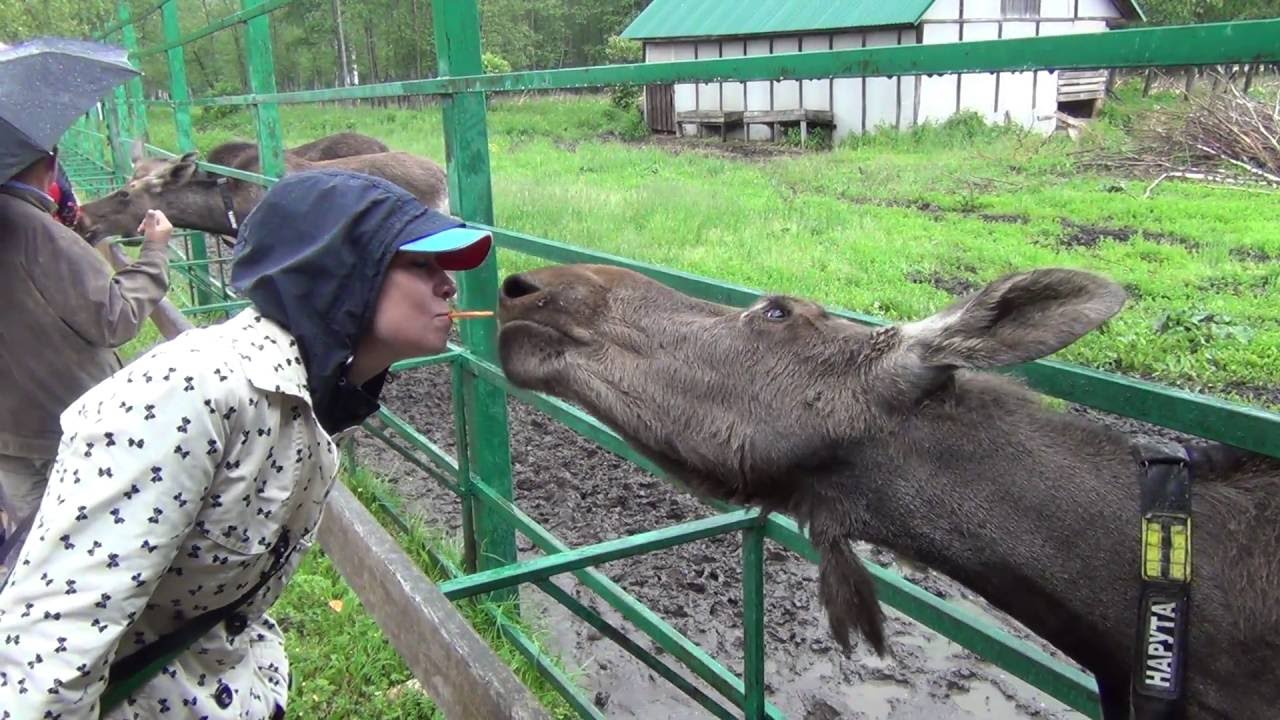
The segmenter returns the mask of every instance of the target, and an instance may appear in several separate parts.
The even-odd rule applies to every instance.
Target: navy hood
[[[377,177],[341,170],[318,170],[286,175],[265,194],[240,227],[231,272],[231,285],[263,315],[286,328],[298,343],[316,416],[330,435],[358,424],[378,409],[378,398],[386,378],[386,370],[359,388],[347,382],[346,371],[359,340],[371,322],[385,273],[395,253],[406,244],[464,225],[461,221],[431,210],[401,187]],[[477,265],[488,252],[488,243],[482,246]],[[474,260],[476,246],[463,249]]]

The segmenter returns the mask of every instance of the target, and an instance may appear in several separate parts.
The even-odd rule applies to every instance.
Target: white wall
[[[698,106],[698,94],[696,85],[689,83],[678,83],[674,85],[673,99],[674,109],[677,113],[696,110]],[[670,50],[670,60],[683,60],[694,59],[695,52],[694,43],[664,43]],[[691,132],[696,129],[695,126],[686,124],[682,132]]]
[[[863,133],[863,106],[865,83],[865,78],[834,78],[832,82],[832,108],[836,123],[834,137],[838,140],[850,133]],[[838,50],[860,48],[864,46],[865,36],[861,33],[838,33],[833,36],[833,48]]]
[[[746,83],[747,111],[766,111],[772,108],[772,82],[767,81],[751,81]],[[770,54],[771,42],[767,37],[762,39],[751,39],[746,41],[746,55],[765,55]],[[770,129],[763,126],[752,126],[750,130],[749,140],[770,140]]]
[[[1053,131],[1057,106],[1057,72],[969,73],[958,76],[853,78],[676,84],[674,96],[676,111],[701,110],[771,110],[792,109],[831,110],[836,117],[836,139],[881,127],[909,128],[918,123],[942,122],[960,110],[971,110],[994,122],[1012,121],[1045,132]],[[646,61],[721,57],[916,44],[918,35],[924,44],[1106,31],[1106,19],[1122,17],[1113,0],[1042,0],[1039,18],[1000,21],[1001,0],[937,0],[923,16],[921,27],[895,30],[691,42],[647,43]],[[769,139],[769,128],[757,125],[751,129],[750,139]]]

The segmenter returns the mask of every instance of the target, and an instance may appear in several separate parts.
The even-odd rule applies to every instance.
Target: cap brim
[[[457,227],[439,231],[406,243],[399,247],[399,251],[432,253],[436,255],[436,262],[444,269],[450,271],[460,271],[473,269],[483,263],[492,246],[492,235],[487,231],[464,227]]]

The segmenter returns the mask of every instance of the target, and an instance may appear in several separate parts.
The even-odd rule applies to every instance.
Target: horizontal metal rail
[[[1008,373],[1022,376],[1036,390],[1057,398],[1280,458],[1280,414],[1255,407],[1054,360],[1040,360],[1003,369]],[[760,291],[658,266],[493,227],[475,224],[491,231],[499,247],[561,263],[597,263],[629,268],[697,298],[738,307],[750,305],[762,295]],[[888,321],[868,315],[831,308],[830,313],[867,325],[884,325]]]
[[[175,40],[139,50],[130,54],[131,59],[141,59],[162,53],[175,48],[180,47],[218,32],[222,30],[285,7],[295,0],[267,0],[263,4],[231,14],[204,27],[181,36]]]
[[[660,83],[777,80],[955,74],[960,73],[1201,65],[1239,62],[1260,63],[1280,62],[1280,19],[1199,25],[1122,30],[1055,36],[774,54],[743,57],[646,63],[464,76],[383,83],[336,89],[198,98],[193,105],[246,105],[258,103],[305,103],[420,95],[440,95],[470,92],[509,92]]]
[[[279,179],[260,174],[196,160],[196,164],[199,169],[216,174],[225,176],[268,187],[274,185]],[[180,155],[152,145],[144,143],[144,149],[152,154],[169,159],[175,159],[182,156]],[[131,142],[132,138],[122,136],[122,141]]]
[[[735,510],[716,516],[603,542],[540,558],[520,562],[471,575],[444,583],[439,588],[451,600],[457,600],[524,583],[547,579],[560,574],[719,535],[758,524],[758,510]],[[473,486],[484,484],[478,479],[474,479]],[[480,493],[481,498],[488,499],[491,495]]]
[[[131,24],[136,25],[140,23],[162,8],[169,0],[153,0],[153,2],[145,6],[128,20],[117,20],[96,33],[93,37],[98,40],[102,40],[114,33],[123,30],[125,26]]]

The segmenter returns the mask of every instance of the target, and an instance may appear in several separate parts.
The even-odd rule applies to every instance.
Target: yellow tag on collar
[[[1142,564],[1144,580],[1185,583],[1191,580],[1191,517],[1176,514],[1152,513],[1142,518]]]

